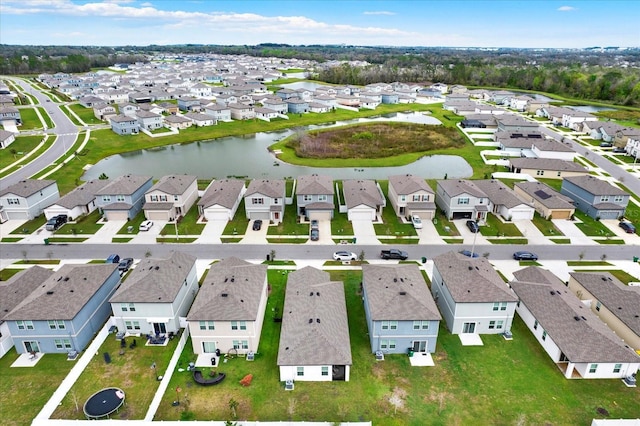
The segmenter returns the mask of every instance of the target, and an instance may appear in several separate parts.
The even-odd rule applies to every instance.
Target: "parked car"
[[[609,142],[601,142],[599,146],[602,147],[612,147],[613,145],[613,143]]]
[[[61,227],[62,225],[66,223],[68,219],[67,215],[58,215],[49,219],[46,224],[45,229],[48,231],[55,231]]]
[[[471,220],[467,220],[466,223],[466,225],[472,233],[476,233],[479,231],[479,227],[476,221]]]
[[[261,229],[262,224],[262,220],[260,219],[256,219],[253,224],[252,229],[255,231],[257,231]]]
[[[626,149],[623,147],[614,147],[613,151],[611,152],[616,153],[626,153]]]
[[[319,224],[318,220],[311,220],[310,223],[310,228],[313,229],[319,229]]]
[[[147,221],[144,221],[140,224],[139,229],[141,231],[149,231],[152,226],[153,226],[153,222],[149,220],[145,220]]]
[[[118,266],[118,270],[121,272],[126,272],[129,270],[133,263],[133,258],[125,258],[121,260]]]
[[[461,250],[463,251],[459,251],[459,253],[465,256],[473,258],[478,258],[479,256],[479,254],[475,252],[471,252],[470,250]]]
[[[383,259],[390,259],[405,260],[409,257],[407,252],[396,249],[390,249],[388,250],[382,250],[380,254],[380,258]]]
[[[536,261],[539,259],[538,258],[537,254],[531,252],[525,251],[516,251],[518,252],[513,253],[513,259],[518,260],[527,260]]]
[[[120,256],[117,254],[112,254],[108,256],[105,263],[118,263],[119,265],[120,260]]]
[[[357,260],[357,256],[355,253],[346,251],[338,251],[333,254],[333,259],[335,260],[344,261],[348,261]]]
[[[311,241],[318,241],[319,239],[319,231],[316,227],[316,229],[311,229],[310,233],[310,237]]]
[[[422,229],[422,222],[420,217],[416,215],[412,215],[414,216],[411,216],[411,221],[415,229]]]
[[[626,233],[634,233],[636,232],[636,228],[635,227],[632,223],[624,221],[620,221],[619,223],[619,227],[623,229]]]

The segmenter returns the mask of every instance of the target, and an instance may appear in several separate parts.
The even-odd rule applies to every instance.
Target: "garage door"
[[[511,213],[511,220],[529,220],[533,219],[534,213],[533,215],[534,211],[533,209],[531,210],[512,210]]]
[[[472,216],[472,212],[468,211],[470,212],[454,212],[453,214],[453,218],[454,220],[459,219],[471,219]]]
[[[208,221],[223,220],[228,220],[229,218],[229,213],[225,211],[205,211],[205,214],[204,212],[205,217]]]
[[[27,220],[28,216],[26,212],[13,212],[9,211],[8,210],[7,215],[8,220]]]
[[[433,219],[434,213],[433,211],[413,211],[411,212],[412,214],[410,215],[415,215],[419,216],[421,220],[425,221],[429,221]]]
[[[599,214],[600,218],[603,219],[616,219],[620,216],[620,212],[618,211],[600,211]]]
[[[160,211],[145,211],[145,214],[146,218],[153,221],[154,220],[160,221],[169,219],[167,213],[168,212]]]
[[[259,219],[266,220],[270,220],[270,213],[268,212],[251,212],[250,211],[249,216],[251,220]]]
[[[311,220],[331,220],[331,211],[310,211],[312,212],[308,212],[309,218]]]
[[[360,210],[353,210],[348,212],[348,219],[352,221],[361,220],[374,220],[375,216],[372,210],[364,210],[366,211]]]
[[[553,211],[551,215],[551,219],[569,219],[571,215],[571,212],[569,211]]]
[[[108,211],[107,213],[106,211],[106,216],[107,220],[111,220],[115,221],[120,220],[127,221],[128,219],[128,213],[125,211]]]

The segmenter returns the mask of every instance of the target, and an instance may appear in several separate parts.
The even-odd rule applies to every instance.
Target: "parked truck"
[[[405,260],[409,257],[407,252],[396,249],[390,249],[388,250],[382,250],[380,254],[380,258],[383,259],[392,259]]]

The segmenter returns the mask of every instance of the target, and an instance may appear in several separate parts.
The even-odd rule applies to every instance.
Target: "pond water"
[[[470,177],[473,171],[470,165],[461,157],[444,155],[426,156],[408,165],[395,167],[337,168],[312,167],[292,165],[278,160],[268,151],[268,147],[277,141],[290,135],[292,131],[284,130],[276,132],[260,133],[216,139],[185,144],[179,144],[115,155],[102,160],[88,170],[83,176],[83,180],[96,179],[103,173],[112,178],[129,173],[152,176],[156,179],[169,174],[191,174],[203,179],[237,176],[249,178],[285,178],[314,173],[328,175],[338,180],[359,178],[372,179],[387,179],[389,175],[404,174],[412,174],[426,178],[442,178],[446,175],[450,178],[459,178]],[[359,119],[308,127],[304,129],[324,128],[348,124],[381,121],[399,121],[428,124],[440,124],[437,119],[421,113],[396,113],[383,116]]]
[[[584,105],[582,106],[571,106],[570,108],[589,113],[593,113],[603,111],[611,111],[615,110],[614,108],[598,106],[588,105]]]
[[[316,87],[324,86],[321,84],[305,81],[301,81],[303,82],[299,82],[283,84],[281,86],[285,88],[293,90],[302,89],[311,90],[315,91]],[[326,86],[328,85],[323,85]]]

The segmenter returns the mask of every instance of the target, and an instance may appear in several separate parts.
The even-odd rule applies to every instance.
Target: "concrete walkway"
[[[353,220],[351,222],[353,227],[354,235],[358,244],[372,245],[381,244],[377,237],[375,231],[372,220]]]
[[[206,224],[199,238],[194,243],[203,243],[214,244],[221,243],[221,237],[223,234],[224,230],[228,223],[228,220],[209,220]]]

